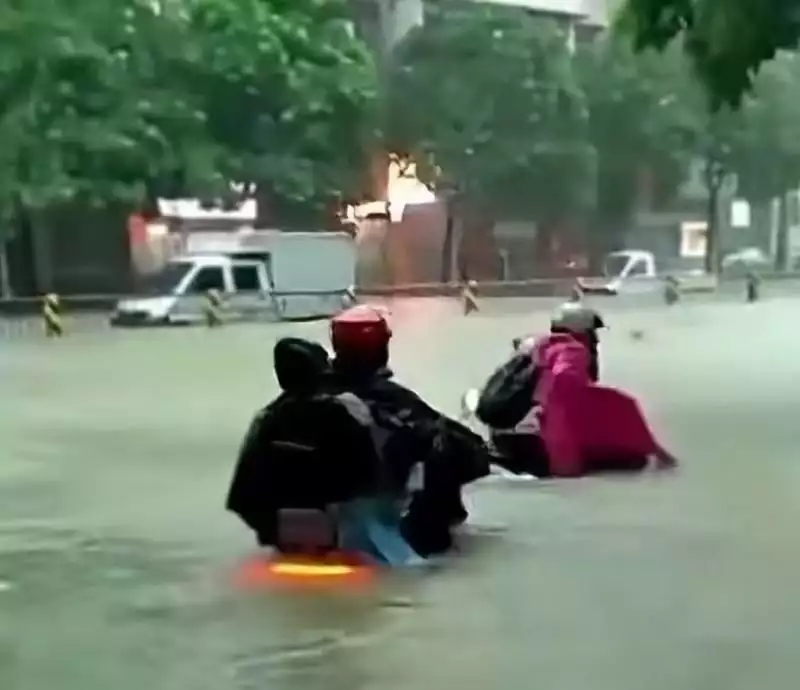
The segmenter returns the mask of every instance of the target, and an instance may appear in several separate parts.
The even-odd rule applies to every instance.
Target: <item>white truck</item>
[[[356,248],[354,239],[346,233],[254,231],[236,237],[223,251],[189,253],[170,260],[161,271],[147,278],[136,295],[119,301],[111,317],[111,324],[122,326],[185,324],[198,323],[204,319],[204,309],[209,291],[216,290],[223,298],[223,313],[230,319],[300,320],[329,317],[337,313],[352,300],[356,266]]]
[[[704,272],[702,257],[680,257],[671,262],[660,262],[652,252],[632,249],[612,252],[605,256],[602,276],[598,278],[582,278],[578,280],[580,286],[587,294],[603,294],[610,295],[655,293],[662,290],[664,279],[670,275],[677,280],[681,288],[692,292],[713,291],[717,286],[717,278]]]

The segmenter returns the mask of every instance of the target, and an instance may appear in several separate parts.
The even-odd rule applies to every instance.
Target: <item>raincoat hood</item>
[[[273,351],[275,375],[283,391],[287,393],[305,393],[312,392],[322,384],[324,378],[330,369],[330,364],[327,351],[320,344],[299,338],[282,338],[276,344]]]

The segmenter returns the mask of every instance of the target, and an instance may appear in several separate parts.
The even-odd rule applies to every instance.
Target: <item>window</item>
[[[143,277],[137,282],[136,289],[137,294],[156,296],[163,295],[173,294],[192,267],[192,263],[188,261],[171,261],[166,264],[162,270],[152,274]]]
[[[634,277],[637,276],[644,276],[648,274],[646,262],[639,260],[632,266],[628,276]]]
[[[224,276],[222,268],[216,267],[203,267],[196,275],[189,287],[188,292],[196,294],[200,293],[204,293],[211,290],[225,291],[225,285]]]
[[[252,292],[261,290],[261,285],[257,266],[233,266],[233,278],[235,290],[242,292],[247,291]]]
[[[606,257],[604,265],[604,275],[608,277],[615,278],[621,275],[628,263],[629,259],[628,255],[611,254]]]

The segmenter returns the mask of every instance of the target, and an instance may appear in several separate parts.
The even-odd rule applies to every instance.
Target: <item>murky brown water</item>
[[[605,353],[608,379],[641,393],[659,426],[686,463],[676,476],[544,485],[488,484],[473,490],[474,525],[461,554],[433,572],[399,574],[358,595],[336,592],[300,596],[266,590],[242,591],[232,581],[239,563],[253,552],[248,533],[221,510],[232,458],[252,410],[271,394],[270,348],[280,331],[273,327],[237,327],[214,333],[194,331],[81,335],[56,344],[30,338],[0,343],[0,638],[0,688],[12,690],[238,690],[264,688],[271,690],[541,687],[551,690],[753,690],[793,688],[800,637],[800,599],[795,596],[800,568],[795,535],[800,516],[800,464],[797,459],[797,394],[800,360],[781,354],[800,334],[784,316],[795,304],[775,302],[752,307],[724,306],[611,314]],[[435,404],[454,410],[461,390],[480,381],[517,332],[543,324],[541,315],[504,314],[499,302],[492,313],[465,320],[448,313],[402,314],[397,337],[396,370]],[[307,325],[290,330],[322,336],[325,326]],[[645,328],[644,341],[631,340],[630,329]]]

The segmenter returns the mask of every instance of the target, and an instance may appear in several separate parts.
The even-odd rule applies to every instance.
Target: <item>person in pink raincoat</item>
[[[677,462],[655,439],[646,422],[637,402],[629,395],[610,387],[594,384],[590,374],[591,354],[582,331],[570,332],[567,323],[560,330],[538,340],[531,355],[542,371],[534,393],[534,403],[540,407],[540,434],[547,456],[551,477],[572,477],[601,472],[621,471],[632,472],[644,470],[652,457],[661,468],[673,467]]]

